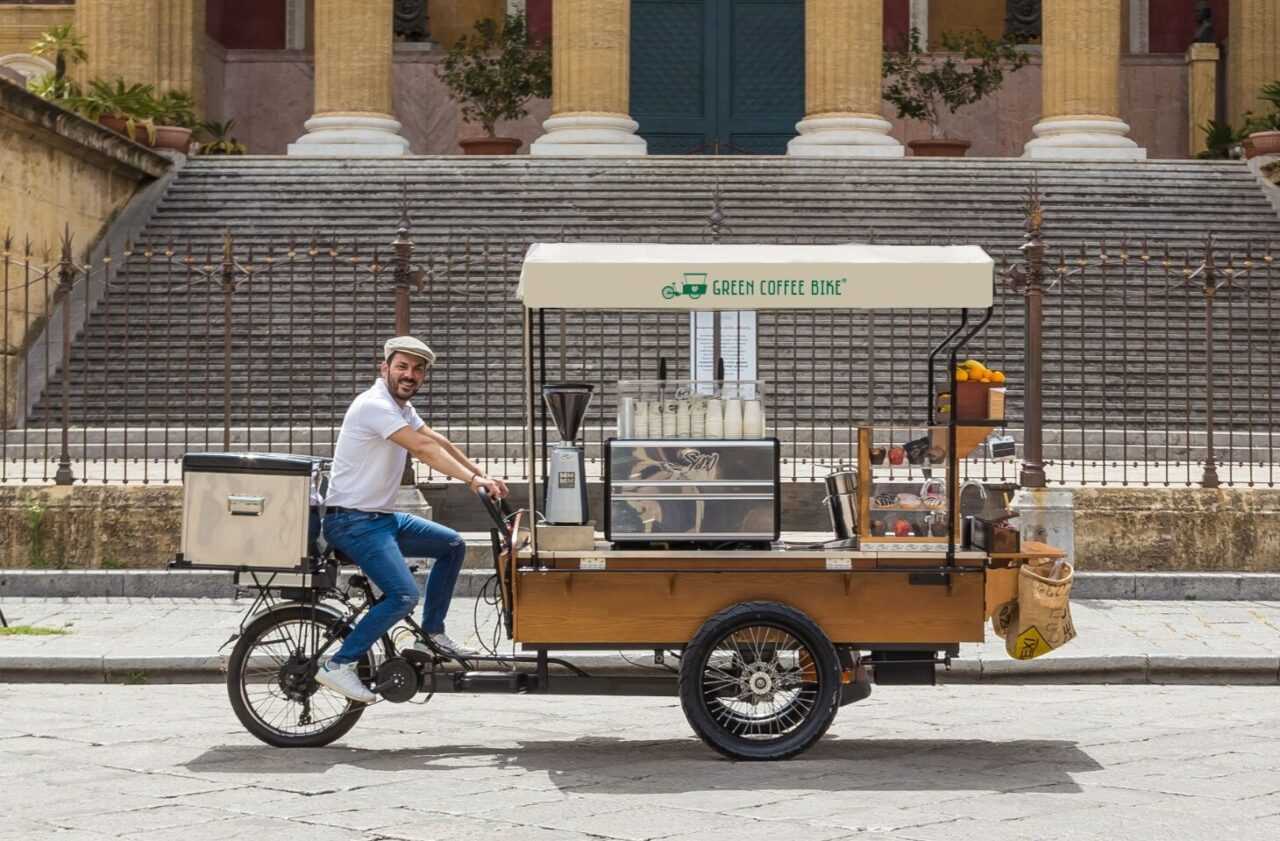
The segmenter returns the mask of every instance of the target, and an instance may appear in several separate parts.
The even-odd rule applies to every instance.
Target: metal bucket
[[[858,479],[856,470],[846,470],[832,473],[825,478],[827,495],[824,499],[835,535],[837,539],[851,539],[857,535],[857,491]]]

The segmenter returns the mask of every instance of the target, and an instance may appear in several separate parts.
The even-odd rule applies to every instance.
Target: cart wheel
[[[228,689],[231,705],[240,721],[251,734],[265,743],[278,747],[317,747],[329,744],[347,733],[361,717],[365,707],[317,684],[308,662],[324,641],[327,630],[343,618],[330,608],[297,604],[269,612],[255,620],[244,630],[228,661]],[[359,662],[358,671],[366,681],[372,674],[372,659],[367,652]]]
[[[683,653],[679,682],[682,707],[693,730],[710,746],[731,759],[772,760],[791,758],[807,749],[827,731],[836,714],[840,692],[838,659],[834,647],[816,623],[796,609],[774,602],[749,602],[727,608],[705,622]]]

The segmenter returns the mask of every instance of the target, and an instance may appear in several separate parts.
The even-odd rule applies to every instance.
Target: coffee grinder
[[[544,515],[548,523],[559,525],[583,525],[588,520],[588,504],[585,477],[585,457],[583,449],[574,442],[590,403],[594,387],[588,384],[567,383],[543,386],[542,394],[560,435],[560,442],[550,448],[544,502]]]

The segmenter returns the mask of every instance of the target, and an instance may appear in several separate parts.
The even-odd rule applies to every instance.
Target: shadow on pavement
[[[873,790],[1007,790],[1012,788],[1055,786],[1060,791],[1079,791],[1071,775],[1099,770],[1102,766],[1070,740],[825,739],[797,759],[779,763],[735,763],[724,759],[694,739],[646,740],[583,738],[574,740],[528,741],[498,746],[460,745],[378,750],[339,747],[284,750],[261,746],[225,746],[212,748],[182,765],[193,773],[213,774],[323,773],[336,766],[352,766],[375,771],[416,771],[446,774],[451,770],[489,768],[497,772],[543,773],[563,788],[590,788],[592,792],[667,793],[749,787],[754,783],[767,788],[828,791]]]

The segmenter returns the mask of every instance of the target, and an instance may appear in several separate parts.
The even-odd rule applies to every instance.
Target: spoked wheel
[[[228,693],[236,715],[249,732],[262,741],[277,747],[316,747],[328,744],[350,731],[366,707],[315,683],[311,659],[324,644],[327,630],[342,618],[330,608],[316,608],[299,604],[270,612],[251,623],[238,641],[228,662]],[[358,665],[359,674],[367,681],[372,671],[371,656],[367,652]]]
[[[839,667],[835,649],[820,628],[802,612],[778,603],[756,602],[733,606],[710,618],[690,643],[681,659],[680,692],[682,707],[693,729],[708,745],[732,759],[773,760],[796,756],[822,737],[834,719],[839,699]]]

